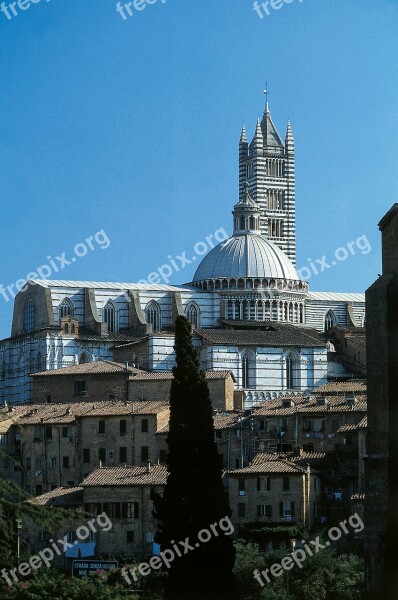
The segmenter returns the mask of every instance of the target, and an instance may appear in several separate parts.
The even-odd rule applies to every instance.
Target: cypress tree
[[[223,532],[218,525],[222,519],[225,529],[231,512],[222,481],[222,464],[215,440],[214,425],[208,387],[204,374],[199,368],[198,354],[192,343],[191,326],[185,318],[180,316],[176,321],[175,349],[176,358],[170,395],[170,424],[168,438],[168,454],[167,458],[168,478],[162,497],[154,494],[155,517],[159,522],[157,540],[161,545],[161,550],[170,549],[177,555],[169,568],[165,600],[230,600],[235,597],[232,572],[235,559],[235,551],[231,537]],[[211,538],[206,542],[199,542],[198,534],[206,528],[210,534],[202,534],[203,539]],[[187,539],[194,549],[189,549],[179,544]],[[212,532],[211,525],[216,525],[217,534]],[[181,553],[181,558],[177,554],[175,544]]]

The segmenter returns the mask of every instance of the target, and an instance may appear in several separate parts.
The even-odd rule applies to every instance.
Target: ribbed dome
[[[300,279],[296,270],[284,252],[271,242],[259,234],[247,233],[249,234],[234,235],[226,241],[221,243],[212,249],[201,262],[194,276],[193,281],[201,281],[209,279],[228,278],[268,278],[298,280]]]

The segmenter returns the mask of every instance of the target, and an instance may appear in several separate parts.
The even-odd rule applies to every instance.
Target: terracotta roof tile
[[[139,371],[132,376],[132,380],[136,381],[159,380],[173,380],[173,374],[171,371],[153,372],[149,372]],[[206,379],[210,380],[214,380],[225,379],[231,376],[235,381],[235,378],[232,372],[227,370],[222,370],[218,371],[217,370],[213,371],[205,371],[205,375]]]
[[[158,401],[149,402],[145,401],[129,402],[111,401],[92,403],[88,402],[57,404],[37,404],[28,406],[26,411],[18,416],[15,420],[21,425],[31,425],[43,423],[47,424],[66,423],[73,423],[77,417],[127,416],[132,415],[148,415],[157,414],[169,410],[169,404]]]
[[[126,365],[124,364],[106,360],[100,360],[82,364],[68,366],[58,369],[42,371],[31,375],[33,377],[56,376],[92,374],[97,374],[99,375],[104,374],[119,373],[121,374],[126,373]],[[128,368],[130,373],[140,372],[139,370],[129,366]]]
[[[326,457],[326,452],[305,452],[301,451],[300,454],[294,454],[293,452],[281,453],[260,453],[255,456],[251,464],[261,464],[265,462],[277,460],[282,459],[288,460],[291,462],[308,461],[308,462],[315,461],[323,461]]]
[[[227,471],[230,476],[236,475],[267,474],[279,473],[286,474],[284,473],[301,475],[307,471],[303,468],[285,459],[277,458],[272,460],[266,460],[263,462],[254,462],[249,466],[244,468]]]
[[[352,405],[346,404],[346,396],[327,396],[325,404],[319,405],[319,397],[311,396],[282,397],[274,400],[267,400],[257,405],[253,409],[253,416],[257,417],[288,416],[297,413],[301,414],[310,413],[350,412],[366,412],[367,408],[366,395],[356,395],[357,402]],[[291,401],[294,405],[287,408],[283,408],[283,401]]]
[[[267,322],[268,327],[253,329],[200,329],[195,332],[198,335],[206,342],[216,345],[218,344],[238,346],[257,345],[264,345],[270,347],[284,347],[288,346],[311,347],[326,347],[326,341],[320,333],[314,329],[292,325],[287,323]]]
[[[83,488],[79,486],[77,487],[61,487],[39,496],[38,496],[29,501],[36,504],[51,506],[79,506],[83,505]]]
[[[148,467],[106,467],[97,469],[90,474],[82,483],[82,487],[113,486],[132,486],[155,485],[165,485],[167,477],[167,470],[165,466],[161,465],[154,465],[148,471]]]
[[[335,395],[339,393],[354,393],[358,392],[366,395],[367,389],[367,384],[366,380],[357,380],[353,379],[353,380],[342,382],[329,382],[315,389],[312,393],[316,395],[326,395],[328,394]]]
[[[353,432],[357,430],[358,429],[358,425],[354,424],[345,424],[341,426],[337,431],[338,434],[348,432]]]

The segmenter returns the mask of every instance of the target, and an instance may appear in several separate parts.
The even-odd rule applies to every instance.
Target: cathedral
[[[28,402],[32,399],[32,373],[103,359],[133,362],[137,367],[150,371],[170,371],[174,365],[174,323],[177,315],[185,315],[193,327],[193,337],[204,370],[230,370],[234,375],[236,389],[242,390],[247,408],[267,399],[310,391],[328,380],[351,375],[336,360],[334,349],[326,334],[334,326],[363,328],[365,321],[365,294],[322,292],[311,292],[307,281],[301,280],[296,269],[295,149],[292,128],[288,121],[285,139],[281,138],[273,122],[267,101],[262,121],[258,120],[253,138],[249,145],[245,127],[242,131],[239,144],[239,196],[233,208],[233,235],[210,251],[201,261],[191,282],[180,285],[144,284],[82,281],[31,280],[15,298],[11,336],[0,342],[0,402],[12,404]]]

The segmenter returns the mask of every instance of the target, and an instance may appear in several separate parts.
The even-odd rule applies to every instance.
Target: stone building
[[[59,404],[32,405],[13,409],[8,419],[0,424],[3,432],[0,436],[0,455],[3,454],[0,464],[0,473],[2,477],[16,481],[25,491],[34,495],[39,495],[61,486],[75,486],[99,466],[146,465],[148,461],[165,463],[167,445],[164,437],[155,435],[168,423],[169,415],[168,403],[154,402],[133,402],[109,401],[95,403],[87,402]]]
[[[336,360],[347,371],[355,374],[360,377],[366,377],[366,342],[365,327],[347,326],[344,327],[340,326],[333,326],[328,332],[328,339],[333,343],[336,353]]]
[[[308,528],[312,527],[318,517],[318,505],[322,492],[321,480],[317,473],[312,473],[309,465],[305,468],[287,460],[277,457],[272,458],[259,454],[250,466],[228,472],[229,494],[233,522],[241,526],[250,523],[283,523],[300,522]]]
[[[127,559],[142,559],[153,554],[154,548],[154,537],[157,525],[152,514],[153,504],[150,498],[151,490],[162,491],[166,482],[167,472],[164,466],[149,464],[143,467],[103,467],[92,472],[78,487],[61,487],[35,498],[34,501],[44,506],[71,508],[85,512],[68,521],[66,526],[63,522],[57,531],[32,531],[24,522],[23,531],[28,529],[28,539],[23,548],[28,547],[38,549],[48,547],[48,538],[63,539],[66,530],[67,540],[75,546],[67,549],[66,553],[55,559],[65,567],[70,567],[73,559],[81,557],[123,556]],[[103,513],[106,514],[113,527],[104,529],[97,525],[87,541],[81,541],[77,535],[78,527],[87,525],[88,516],[97,517]]]
[[[366,293],[367,374],[369,406],[368,414],[367,451],[367,458],[365,466],[365,541],[366,587],[370,598],[381,597],[392,600],[398,597],[398,579],[396,565],[396,541],[398,537],[398,417],[397,400],[398,378],[398,348],[397,344],[398,328],[398,204],[394,204],[380,222],[379,227],[382,234],[382,274]]]
[[[201,367],[205,370],[231,370],[236,380],[235,387],[244,394],[246,407],[266,397],[310,390],[326,381],[329,375],[346,377],[350,374],[335,361],[322,334],[334,326],[362,328],[365,317],[364,294],[309,292],[309,286],[296,269],[296,242],[295,159],[293,134],[289,123],[284,142],[273,121],[267,104],[262,122],[258,122],[251,144],[243,131],[239,145],[239,196],[233,210],[233,235],[227,239],[224,230],[216,232],[216,244],[209,240],[210,251],[201,261],[191,282],[178,286],[163,284],[160,272],[151,273],[149,283],[120,283],[31,279],[15,298],[11,336],[0,342],[0,402],[21,403],[32,400],[32,373],[63,368],[96,360],[127,361],[149,371],[170,371],[175,364],[173,328],[177,315],[186,315],[196,332],[195,341],[201,355]],[[274,336],[261,335],[257,344],[247,342],[253,335],[253,328],[280,332],[280,344],[268,344]],[[214,339],[214,330],[222,330],[237,329],[233,344]],[[296,343],[283,343],[288,338],[293,338],[293,328],[297,329]]]
[[[110,467],[98,469],[92,473],[82,482],[84,505],[87,512],[94,515],[104,512],[108,515],[113,524],[113,528],[102,535],[98,541],[97,552],[103,554],[122,554],[135,558],[148,556],[153,554],[154,546],[154,538],[157,528],[157,523],[153,516],[153,503],[151,499],[151,490],[161,492],[166,484],[167,472],[165,466],[148,464],[144,467]]]
[[[357,425],[366,414],[367,408],[366,396],[349,394],[340,396],[326,396],[322,395],[287,397],[265,402],[253,409],[252,417],[254,454],[258,452],[288,452],[300,449],[309,452],[336,452],[339,448],[338,430],[344,425]]]
[[[168,402],[170,394],[170,387],[173,376],[171,372],[148,372],[132,367],[128,363],[122,364],[106,360],[101,360],[93,362],[81,364],[54,370],[42,371],[32,374],[33,386],[33,403],[63,403],[84,400],[88,402],[113,401],[151,401]],[[231,371],[206,371],[205,375],[209,389],[210,399],[215,410],[233,410],[236,402],[238,408],[242,405],[242,401],[238,393],[234,389],[235,379]]]
[[[250,411],[234,410],[236,411],[218,411],[213,416],[216,441],[222,464],[227,469],[240,468],[248,465],[253,458],[252,447],[252,433]],[[156,432],[156,436],[163,439],[163,443],[166,447],[166,440],[169,430],[169,422]]]
[[[133,375],[139,374],[138,370],[132,367],[107,360],[101,360],[93,362],[80,364],[67,367],[42,371],[32,374],[33,385],[32,390],[32,400],[33,404],[54,403],[62,403],[86,399],[89,402],[94,402],[112,400],[127,400],[129,380]]]

